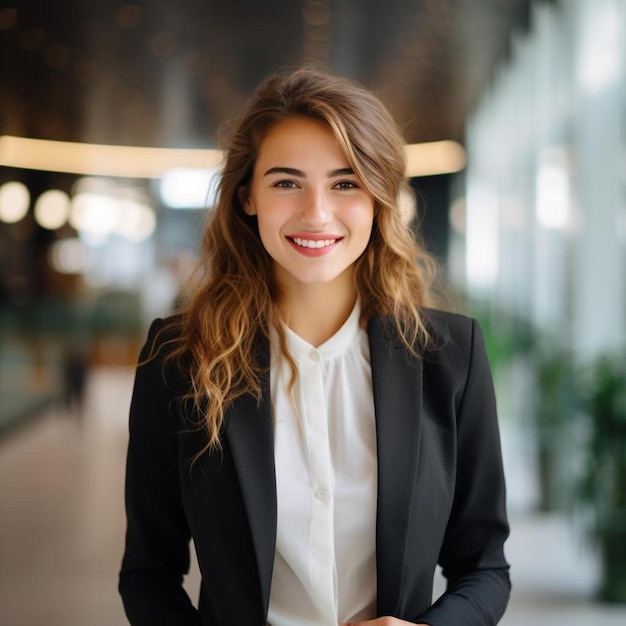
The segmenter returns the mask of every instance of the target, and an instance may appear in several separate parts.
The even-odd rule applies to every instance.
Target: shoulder
[[[178,387],[181,383],[181,375],[184,369],[182,365],[186,354],[183,348],[182,317],[178,315],[161,318],[156,318],[150,323],[147,333],[147,337],[140,353],[137,371],[139,376],[148,377],[152,379],[158,378],[167,383],[167,387]]]
[[[468,316],[463,314],[435,309],[425,308],[421,310],[422,316],[422,320],[431,337],[433,350],[444,346],[450,343],[457,344],[464,344],[471,343],[474,334],[479,328],[478,322],[474,319]]]
[[[470,349],[476,335],[483,337],[476,320],[463,314],[428,308],[424,307],[419,310],[420,318],[428,337],[428,341],[422,341],[414,346],[415,353],[419,354],[426,359],[439,351],[465,351]],[[388,314],[371,318],[368,323],[368,330],[371,336],[400,348],[403,344],[397,333],[392,315]]]
[[[467,368],[475,358],[484,359],[486,355],[483,333],[477,320],[466,315],[433,309],[423,309],[423,321],[430,336],[430,341],[427,347],[423,352],[424,360],[431,363],[443,363]]]
[[[407,352],[409,358],[417,357],[426,365],[441,365],[443,369],[466,370],[474,357],[484,355],[485,351],[483,335],[478,322],[470,316],[437,309],[424,308],[420,310],[421,319],[428,337],[426,341],[420,340],[411,353]],[[373,316],[368,326],[370,338],[370,346],[385,346],[406,349],[397,332],[391,316]]]
[[[439,402],[439,398],[444,397],[452,398],[455,410],[460,411],[465,399],[466,406],[479,406],[493,396],[492,376],[482,332],[479,323],[471,317],[461,314],[429,309],[423,311],[423,320],[430,334],[430,340],[427,347],[421,353],[424,390],[425,396],[432,402]]]
[[[168,345],[181,340],[182,336],[182,316],[178,314],[162,318],[156,318],[151,321],[148,327],[146,345],[151,349],[161,349]]]
[[[162,318],[156,318],[151,321],[148,327],[145,340],[139,358],[139,365],[152,362],[167,362],[171,360],[173,355],[181,353],[184,340],[183,335],[182,315],[174,315]]]

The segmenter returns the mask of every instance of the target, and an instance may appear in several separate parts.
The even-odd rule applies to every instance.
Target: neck
[[[310,344],[317,346],[321,345],[336,333],[346,321],[353,309],[357,295],[351,276],[346,276],[349,281],[343,280],[336,280],[329,284],[302,284],[288,290],[281,303],[281,316],[286,325],[299,336]]]

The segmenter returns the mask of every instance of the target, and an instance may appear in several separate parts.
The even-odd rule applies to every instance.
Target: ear
[[[253,203],[250,198],[249,192],[249,188],[247,185],[243,185],[238,188],[237,194],[239,201],[245,213],[250,216],[256,215],[256,210]]]

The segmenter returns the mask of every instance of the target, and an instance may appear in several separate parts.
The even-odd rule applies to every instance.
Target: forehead
[[[272,126],[260,143],[257,162],[283,158],[308,160],[309,161],[334,159],[347,165],[348,160],[330,127],[326,124],[320,121],[304,117],[292,117],[281,121]]]

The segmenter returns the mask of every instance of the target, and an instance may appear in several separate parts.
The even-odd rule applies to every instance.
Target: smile
[[[322,248],[327,247],[334,244],[338,240],[334,239],[312,240],[308,239],[304,239],[297,237],[295,237],[290,239],[297,245],[304,248]]]

